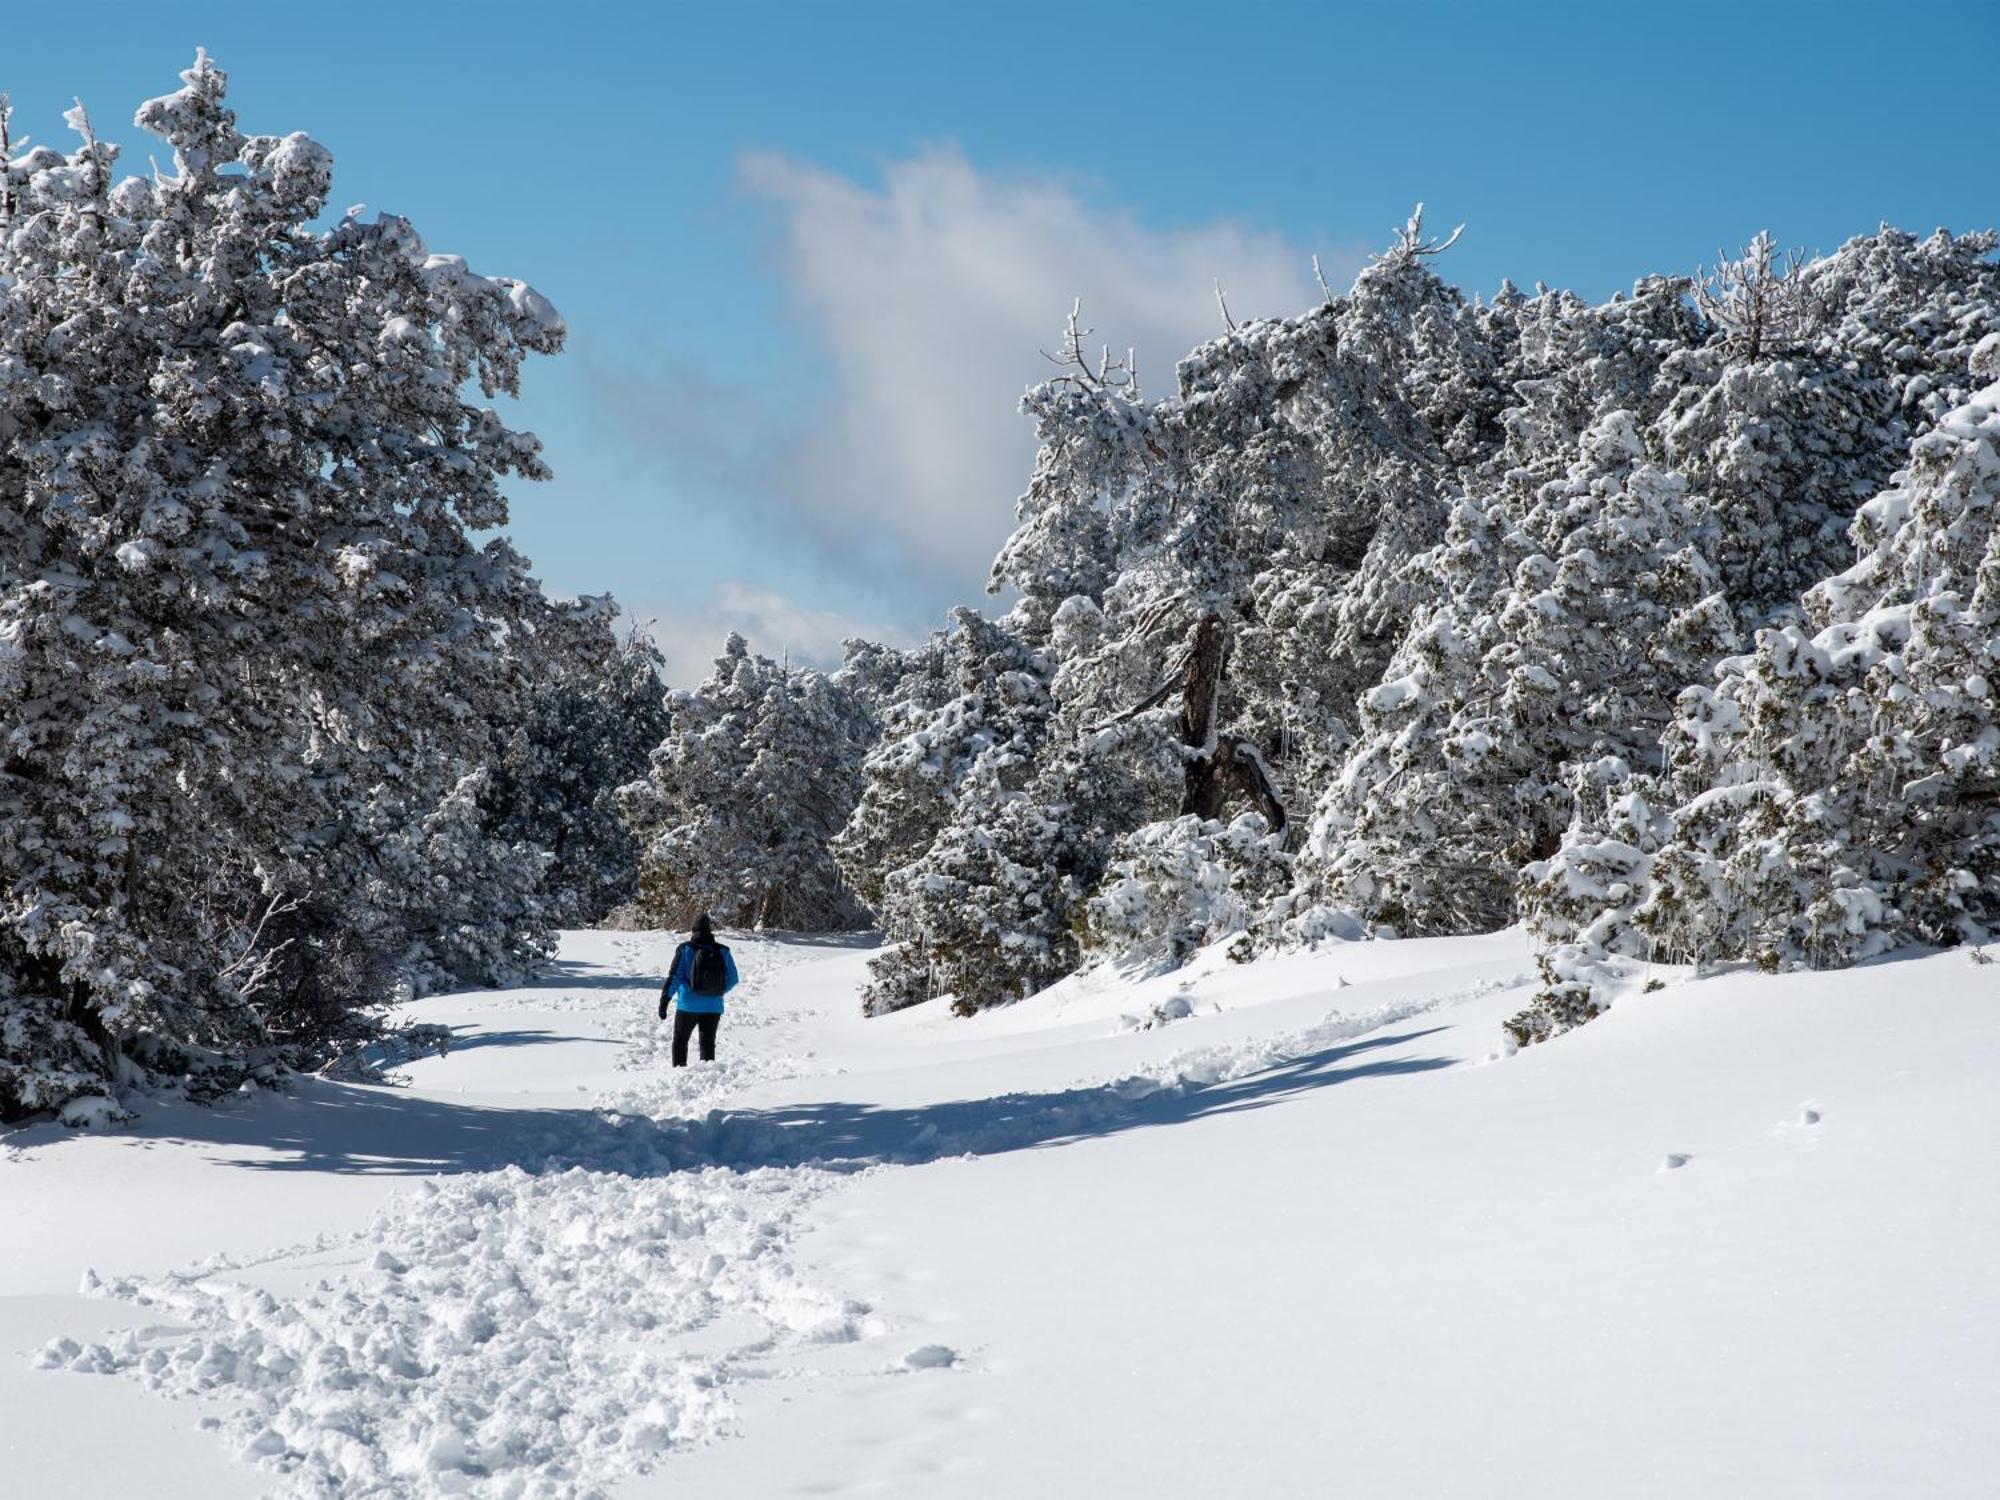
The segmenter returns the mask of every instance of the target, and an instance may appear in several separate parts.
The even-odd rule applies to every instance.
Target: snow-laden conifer
[[[1852,529],[1861,561],[1816,587],[1806,600],[1810,624],[1765,631],[1752,654],[1726,662],[1719,683],[1690,693],[1673,746],[1676,785],[1690,794],[1675,812],[1675,839],[1653,863],[1653,888],[1637,920],[1656,952],[1694,960],[1746,956],[1768,963],[1842,964],[1907,941],[1983,941],[2000,919],[2000,547],[2000,385],[1988,385],[1918,440],[1897,483],[1863,508]]]
[[[489,724],[513,712],[517,675],[506,666],[510,625],[541,607],[523,560],[503,541],[472,538],[506,520],[501,481],[544,476],[537,442],[474,398],[515,393],[524,357],[561,348],[563,323],[533,289],[428,250],[407,219],[354,212],[321,226],[332,157],[307,135],[246,135],[226,105],[223,72],[201,55],[177,91],[141,106],[136,122],[172,149],[171,174],[116,178],[117,152],[78,106],[75,150],[14,150],[0,168],[0,815],[0,970],[7,1050],[14,1073],[0,1090],[0,1114],[43,1108],[124,1076],[130,1056],[222,1059],[226,1069],[300,1035],[299,1021],[385,998],[288,988],[301,948],[399,941],[379,859],[409,828],[388,819],[431,816],[484,758]]]
[[[659,651],[637,631],[620,640],[613,632],[609,600],[586,600],[553,652],[537,643],[535,681],[522,722],[501,728],[493,775],[484,799],[494,836],[508,843],[524,843],[546,851],[550,858],[539,888],[541,906],[549,921],[562,928],[593,925],[635,894],[639,847],[618,810],[617,789],[644,774],[669,725]]]
[[[732,632],[710,675],[698,688],[673,693],[668,702],[669,732],[651,754],[649,774],[619,792],[624,815],[640,840],[639,913],[657,926],[683,926],[698,911],[728,924],[812,931],[841,930],[861,926],[866,914],[835,862],[831,843],[851,815],[861,789],[860,764],[876,732],[871,708],[841,677],[778,662],[751,652],[744,638]]]
[[[1259,813],[1246,811],[1228,824],[1189,817],[1146,825],[1117,841],[1108,872],[1086,904],[1084,951],[1125,961],[1176,968],[1201,947],[1247,929],[1252,920],[1291,886],[1290,859]]]
[[[1617,410],[1590,427],[1567,474],[1531,495],[1460,506],[1446,540],[1426,562],[1449,598],[1412,630],[1381,684],[1362,698],[1362,735],[1315,816],[1300,871],[1320,899],[1406,933],[1482,930],[1511,920],[1516,876],[1523,865],[1553,852],[1572,815],[1571,768],[1611,757],[1649,766],[1678,688],[1734,644],[1733,624],[1702,546],[1706,518],[1680,476],[1649,461],[1635,417]]]
[[[1003,622],[988,621],[969,608],[954,611],[952,627],[907,656],[878,709],[880,736],[861,764],[862,793],[833,848],[852,888],[894,929],[901,923],[884,905],[888,876],[919,858],[953,817],[960,788],[981,760],[991,758],[995,774],[1020,782],[1053,708],[1046,660],[1030,650]]]
[[[1809,623],[1760,631],[1754,652],[1722,661],[1714,684],[1689,686],[1664,737],[1665,775],[1628,781],[1596,823],[1579,818],[1555,858],[1531,870],[1525,906],[1550,948],[1545,995],[1511,1024],[1519,1040],[1535,1040],[1596,1014],[1608,989],[1608,962],[1619,953],[1689,964],[1751,958],[1764,967],[1842,965],[1906,942],[1983,942],[2000,924],[2000,700],[1995,693],[2000,635],[2000,384],[1980,390],[1917,441],[1897,482],[1862,508],[1851,529],[1861,560],[1815,587],[1804,600]],[[2000,375],[2000,335],[1990,335],[1969,361],[1979,375]]]

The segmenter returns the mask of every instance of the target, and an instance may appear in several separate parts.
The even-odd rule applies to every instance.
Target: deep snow
[[[1352,945],[1239,967],[1212,950],[1187,971],[1134,983],[1102,973],[968,1022],[931,1007],[864,1022],[854,1000],[867,952],[849,944],[746,940],[719,1065],[671,1073],[651,1007],[670,938],[574,933],[541,987],[434,998],[410,1009],[457,1032],[451,1054],[409,1065],[395,1090],[311,1081],[219,1109],[161,1108],[133,1132],[73,1137],[43,1126],[0,1137],[0,1490],[11,1493],[651,1495],[1991,1495],[2000,1460],[2000,970],[1949,952],[1830,974],[1668,980],[1554,1044],[1503,1057],[1498,1032],[1533,972],[1523,936]]]

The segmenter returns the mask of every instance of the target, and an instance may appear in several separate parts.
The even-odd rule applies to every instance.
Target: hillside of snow
[[[1529,993],[1531,946],[1512,930],[1488,937],[1350,944],[1238,966],[1213,949],[1178,974],[1138,981],[1101,971],[967,1021],[931,1005],[865,1021],[855,1000],[869,950],[846,942],[745,939],[718,1064],[672,1073],[652,1007],[670,936],[575,932],[538,985],[433,998],[408,1009],[455,1032],[450,1054],[408,1065],[393,1089],[306,1079],[217,1108],[159,1107],[129,1130],[77,1135],[42,1124],[0,1138],[0,1469],[6,1494],[637,1496],[940,1495],[1991,1496],[2000,1456],[2000,970],[1957,950],[1816,975],[1658,973],[1600,1020],[1546,1046],[1503,1055],[1500,1023]]]

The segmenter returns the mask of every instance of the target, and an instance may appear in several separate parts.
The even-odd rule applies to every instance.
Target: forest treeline
[[[1508,1029],[1534,1041],[1597,1013],[1617,954],[1673,962],[1841,965],[1904,943],[1982,942],[2000,924],[2000,272],[1993,235],[1881,229],[1821,258],[1782,256],[1761,234],[1742,255],[1592,304],[1567,292],[1503,286],[1490,301],[1469,300],[1437,275],[1419,215],[1346,293],[1291,318],[1229,328],[1180,362],[1175,391],[1151,399],[1128,365],[1093,359],[1074,314],[1056,378],[1028,393],[1041,453],[993,575],[1018,601],[997,620],[962,610],[926,644],[906,654],[859,643],[831,679],[777,668],[733,643],[678,725],[639,799],[660,910],[679,900],[837,923],[858,899],[874,912],[892,945],[876,961],[866,1003],[878,1011],[948,994],[972,1009],[1032,992],[1095,959],[1170,964],[1239,932],[1233,955],[1325,939],[1489,931],[1525,919],[1544,947],[1544,993]],[[682,779],[682,723],[728,724],[717,744],[788,746],[763,758],[739,748],[728,779]]]

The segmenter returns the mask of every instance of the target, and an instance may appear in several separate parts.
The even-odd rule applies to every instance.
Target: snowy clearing
[[[74,1136],[43,1125],[1,1136],[0,1449],[12,1494],[495,1496],[1209,1494],[1807,1496],[1990,1495],[2000,1464],[2000,971],[1951,952],[1833,973],[1669,980],[1559,1043],[1501,1057],[1499,1022],[1520,1005],[1533,965],[1524,936],[1354,944],[1239,966],[1212,949],[1180,973],[1132,983],[1101,972],[965,1022],[932,1005],[865,1022],[855,1002],[868,951],[848,943],[745,940],[718,1065],[671,1073],[651,1008],[670,937],[574,932],[539,986],[435,998],[409,1010],[455,1030],[451,1054],[409,1065],[395,1090],[309,1081],[217,1109],[161,1108],[130,1132]]]

